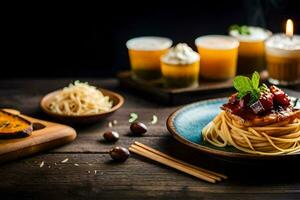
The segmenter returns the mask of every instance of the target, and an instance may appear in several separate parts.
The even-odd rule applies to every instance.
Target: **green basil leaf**
[[[240,32],[238,32],[242,35],[250,35],[251,34],[248,26],[243,25],[243,26],[240,27]]]
[[[260,76],[258,72],[256,71],[255,71],[252,76],[252,80],[251,78],[253,88],[256,89],[260,88],[259,87],[259,84]]]
[[[255,71],[252,76],[250,81],[250,79],[249,78],[245,76],[238,76],[233,80],[233,84],[234,88],[238,91],[238,99],[240,99],[247,95],[248,93],[250,96],[250,100],[249,104],[251,104],[257,101],[260,97],[260,93],[265,90],[267,90],[266,84],[259,87],[260,76],[258,72]]]
[[[238,96],[239,101],[241,99],[249,93],[247,92],[239,92],[237,98]]]
[[[251,92],[252,90],[253,89],[251,80],[247,77],[243,76],[236,76],[233,81],[233,85],[236,90],[240,93]]]
[[[263,83],[259,88],[260,91],[263,92],[267,91],[268,89],[267,85]]]
[[[234,24],[230,26],[229,29],[230,31],[235,30],[239,31],[240,27],[238,26],[240,25]]]
[[[249,106],[259,100],[260,94],[259,90],[253,90],[250,95],[250,100],[248,104]]]

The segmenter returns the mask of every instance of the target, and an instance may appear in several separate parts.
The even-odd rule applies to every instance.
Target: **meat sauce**
[[[298,110],[293,108],[295,103],[296,102],[292,102],[286,93],[285,93],[280,89],[274,86],[270,86],[269,90],[261,94],[257,102],[250,103],[250,97],[248,94],[241,99],[238,98],[238,92],[229,97],[228,103],[224,104],[221,108],[222,109],[229,113],[237,116],[241,118],[246,121],[253,121],[257,119],[264,119],[264,121],[268,121],[268,119],[276,119],[277,122],[293,115],[294,112]]]
[[[242,118],[245,120],[250,121],[254,120],[256,118],[270,116],[274,117],[274,115],[282,116],[282,118],[285,118],[289,116],[295,109],[293,109],[293,106],[280,107],[276,107],[273,109],[259,114],[255,114],[250,107],[242,108],[237,104],[226,103],[220,108],[228,112],[229,112]]]

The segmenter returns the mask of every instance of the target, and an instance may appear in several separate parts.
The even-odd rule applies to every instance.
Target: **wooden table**
[[[199,153],[180,144],[171,137],[166,129],[165,122],[169,114],[178,107],[163,107],[151,102],[151,96],[147,101],[119,89],[116,79],[101,80],[89,79],[90,83],[120,92],[125,98],[125,105],[111,117],[104,121],[89,127],[77,129],[78,137],[73,143],[38,155],[1,165],[0,175],[1,179],[0,187],[1,199],[113,199],[229,199],[300,199],[300,159],[294,160],[266,162],[257,165],[252,162],[242,163],[234,163],[218,159]],[[135,140],[140,141],[155,148],[189,162],[210,169],[222,172],[228,175],[229,179],[223,182],[216,184],[207,183],[182,173],[143,158],[133,154],[125,163],[119,164],[112,162],[107,152],[115,145],[127,147]],[[39,110],[39,102],[42,96],[51,91],[67,85],[72,79],[61,79],[57,80],[0,80],[0,106],[16,108],[28,115],[50,120]],[[132,112],[138,113],[141,121],[149,124],[154,113],[160,118],[157,125],[149,125],[149,132],[143,137],[128,137],[129,126],[128,115]],[[106,144],[101,140],[101,136],[104,131],[109,130],[108,121],[117,120],[118,124],[111,129],[120,132],[121,138],[116,144]],[[290,94],[300,97],[300,92],[290,92]],[[43,168],[39,166],[42,161],[46,162]],[[66,158],[70,159],[65,163],[60,162]]]

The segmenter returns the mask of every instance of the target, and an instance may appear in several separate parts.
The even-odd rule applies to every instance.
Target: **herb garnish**
[[[242,35],[250,35],[251,33],[248,26],[244,25],[240,26],[236,24],[232,25],[231,25],[229,29],[229,31],[235,30],[238,31],[239,34]]]
[[[266,85],[264,84],[260,86],[259,85],[260,76],[258,72],[255,71],[252,76],[251,81],[249,77],[239,75],[234,78],[233,83],[234,88],[238,91],[238,99],[240,99],[249,94],[250,96],[250,100],[249,104],[251,104],[257,101],[260,97],[261,92],[267,91],[268,89]]]
[[[152,116],[152,121],[150,123],[154,125],[155,124],[158,122],[158,117],[155,115]]]
[[[130,120],[129,118],[128,122],[131,123],[138,119],[138,115],[135,113],[130,113]]]

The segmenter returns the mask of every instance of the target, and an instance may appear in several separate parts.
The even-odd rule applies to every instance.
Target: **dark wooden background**
[[[77,139],[71,144],[30,157],[11,162],[0,166],[0,175],[1,179],[0,186],[1,199],[106,199],[110,200],[115,199],[216,199],[296,199],[300,199],[300,186],[299,159],[291,160],[253,162],[255,161],[235,162],[217,159],[186,147],[174,140],[168,132],[165,125],[166,119],[177,107],[165,107],[151,102],[151,97],[146,100],[139,98],[136,94],[132,94],[119,88],[116,79],[81,79],[82,81],[87,80],[92,84],[120,92],[125,98],[125,105],[109,118],[92,126],[77,129],[78,135]],[[217,184],[210,184],[138,156],[133,155],[124,163],[120,164],[112,162],[107,152],[115,145],[127,147],[135,140],[139,141],[159,150],[196,165],[227,174],[230,179]],[[39,102],[44,94],[67,85],[72,79],[36,79],[32,80],[24,79],[22,80],[0,80],[0,108],[7,107],[18,109],[25,114],[44,119],[50,119],[39,110]],[[154,113],[160,118],[157,125],[149,125],[149,132],[143,137],[128,137],[129,126],[128,119],[131,112],[138,113],[142,122],[149,124]],[[119,132],[121,136],[120,140],[115,144],[104,143],[101,139],[102,132],[110,129],[107,124],[114,119],[119,123],[111,129]],[[300,97],[300,92],[288,90],[290,95]],[[42,161],[46,162],[43,168],[39,166]],[[66,158],[70,160],[66,163],[60,163]]]
[[[2,25],[3,42],[2,46],[3,52],[0,77],[53,77],[112,77],[120,70],[129,69],[127,50],[125,44],[128,39],[139,36],[149,35],[170,37],[176,43],[185,42],[195,49],[194,41],[198,36],[210,34],[226,34],[229,26],[236,23],[241,24],[256,25],[268,28],[274,33],[283,32],[286,20],[290,18],[294,20],[296,34],[300,32],[300,0],[222,0],[190,1],[178,2],[171,0],[158,1],[154,0],[146,2],[134,1],[104,1],[92,3],[88,2],[57,3],[40,2],[39,4],[27,2],[16,4],[4,7],[6,12]]]

